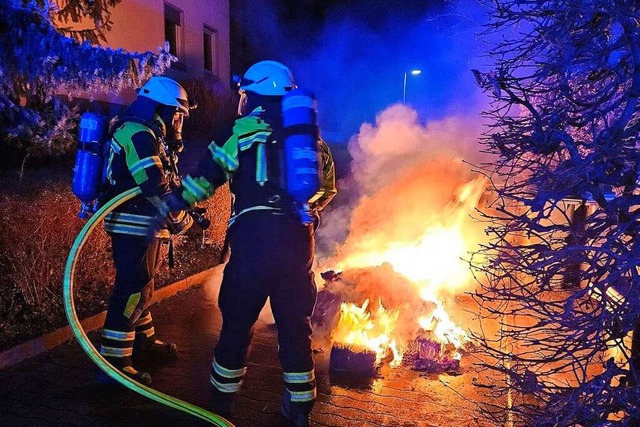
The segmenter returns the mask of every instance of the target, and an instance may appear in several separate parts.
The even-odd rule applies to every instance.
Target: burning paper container
[[[375,376],[377,372],[376,365],[376,352],[362,348],[357,349],[348,347],[337,346],[333,346],[330,355],[330,371],[340,373],[361,377],[371,377]]]
[[[405,355],[405,363],[409,364],[415,370],[431,373],[441,373],[445,372],[451,374],[460,374],[460,360],[454,356],[452,352],[448,351],[447,346],[443,347],[441,343],[425,338],[419,338],[409,343],[409,351]]]

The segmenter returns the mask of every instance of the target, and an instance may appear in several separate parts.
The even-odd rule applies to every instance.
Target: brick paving
[[[61,346],[0,372],[0,426],[48,426],[55,425],[80,426],[201,426],[204,422],[149,400],[121,387],[104,386],[93,383],[95,368],[76,342],[71,340]],[[488,422],[480,418],[471,400],[479,391],[471,383],[479,376],[469,367],[463,367],[464,374],[459,376],[427,376],[403,367],[395,369],[382,368],[378,377],[364,384],[348,383],[329,374],[329,349],[316,354],[318,386],[318,400],[312,416],[312,426],[414,426],[419,427],[442,426],[491,426]],[[154,380],[153,387],[165,393],[206,408],[210,405],[209,365],[221,323],[220,312],[204,287],[197,286],[153,306],[153,313],[159,338],[176,342],[180,355],[178,360],[164,367],[147,367]],[[249,359],[247,379],[237,399],[235,413],[229,420],[239,427],[284,425],[279,413],[279,401],[284,387],[277,356],[275,327],[261,320],[257,327]],[[97,342],[97,334],[93,333],[91,339]]]

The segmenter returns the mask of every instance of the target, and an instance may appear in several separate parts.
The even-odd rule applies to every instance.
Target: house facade
[[[106,35],[107,41],[104,45],[114,49],[122,49],[139,52],[150,51],[155,52],[168,41],[171,53],[179,59],[164,74],[180,82],[189,79],[198,79],[211,84],[217,92],[230,91],[229,0],[124,0],[113,8],[111,17],[112,28]],[[113,104],[128,104],[135,98],[134,88],[129,88],[118,94],[106,94],[92,97]]]

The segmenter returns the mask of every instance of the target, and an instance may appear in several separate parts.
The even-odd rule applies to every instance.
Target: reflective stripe
[[[193,194],[194,197],[198,200],[204,200],[207,196],[206,192],[189,174],[184,179],[182,183],[186,190]]]
[[[102,336],[109,339],[117,341],[131,341],[135,339],[135,332],[126,332],[107,329],[103,329]]]
[[[212,155],[213,159],[217,161],[218,163],[222,163],[229,171],[236,171],[239,166],[238,160],[231,157],[220,147],[215,144],[210,144],[209,149]]]
[[[124,225],[120,224],[108,223],[105,222],[105,230],[112,233],[133,235],[140,236],[147,236],[147,227],[133,226]]]
[[[154,327],[151,327],[151,328],[144,330],[140,331],[136,331],[136,334],[139,335],[145,335],[146,337],[150,337],[154,335],[155,335],[155,331]]]
[[[133,351],[133,347],[122,348],[118,348],[105,346],[101,346],[100,350],[100,354],[104,356],[115,357],[127,357],[132,356]]]
[[[267,180],[268,180],[267,173],[266,149],[265,144],[259,144],[257,148],[256,171],[256,175],[255,179],[262,187]]]
[[[313,370],[308,372],[283,372],[284,381],[288,383],[296,384],[305,383],[309,383],[315,379],[315,375]]]
[[[312,400],[316,398],[316,390],[314,387],[312,390],[304,391],[292,391],[287,388],[287,392],[291,395],[291,402],[307,402]]]
[[[151,166],[156,166],[162,169],[162,162],[158,156],[151,156],[139,160],[132,165],[131,165],[129,169],[131,174],[134,175],[141,170],[147,168]]]
[[[228,393],[232,393],[236,392],[240,390],[242,381],[238,382],[230,383],[227,384],[218,382],[212,375],[210,379],[211,384],[217,389],[222,392]]]
[[[112,222],[123,222],[147,226],[152,224],[153,218],[149,216],[133,214],[121,212],[109,212],[105,217],[105,221]]]
[[[266,142],[268,138],[271,133],[270,131],[257,131],[256,133],[249,136],[243,136],[238,139],[238,147],[240,151],[248,150],[255,142],[264,143]]]
[[[143,215],[139,215],[121,212],[113,212],[106,215],[104,224],[105,230],[112,233],[133,235],[140,236],[147,236],[148,232],[148,227],[152,224],[153,220],[152,216]]]
[[[172,219],[173,222],[176,223],[180,223],[180,222],[184,221],[187,216],[187,215],[186,211],[179,211]]]
[[[232,379],[238,378],[242,378],[246,373],[246,367],[239,369],[234,370],[225,368],[218,364],[215,358],[212,364],[212,368],[214,372],[222,377]]]
[[[121,152],[122,148],[120,144],[114,139],[112,139],[110,145],[112,150],[117,154],[118,154]]]
[[[139,327],[145,325],[149,323],[153,320],[150,313],[149,313],[145,316],[140,318],[136,323],[136,327]]]

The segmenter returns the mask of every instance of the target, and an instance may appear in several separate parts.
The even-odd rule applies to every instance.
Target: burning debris
[[[313,319],[315,339],[324,333],[325,347],[331,348],[331,366],[337,370],[357,371],[363,364],[370,373],[372,358],[374,366],[388,363],[391,367],[403,365],[422,371],[459,373],[462,353],[469,345],[470,338],[448,315],[443,300],[475,287],[475,280],[465,259],[485,239],[484,226],[471,218],[487,185],[486,179],[473,174],[460,159],[476,139],[453,119],[429,123],[428,127],[419,122],[417,113],[402,105],[388,108],[377,117],[375,125],[364,124],[358,135],[349,142],[349,151],[352,156],[352,174],[343,187],[353,191],[353,198],[329,214],[318,234],[323,240],[342,243],[332,249],[330,258],[319,260],[318,268],[328,270],[321,274],[326,283],[319,295]]]
[[[340,306],[340,316],[338,322],[333,331],[334,346],[356,349],[362,349],[366,352],[373,352],[375,356],[375,364],[379,365],[387,356],[392,356],[391,366],[398,366],[402,360],[402,355],[399,351],[396,342],[392,337],[397,321],[399,313],[395,311],[387,311],[380,302],[374,317],[368,308],[369,304],[368,298],[361,306],[356,304],[343,302]]]
[[[332,372],[348,373],[355,376],[374,376],[380,364],[387,363],[391,367],[408,366],[415,370],[437,373],[459,374],[461,353],[471,341],[465,332],[452,322],[441,303],[436,301],[423,301],[418,298],[398,305],[396,309],[388,309],[383,305],[381,296],[374,305],[366,297],[361,304],[356,296],[363,290],[348,278],[380,277],[381,273],[393,282],[402,281],[402,277],[396,274],[395,281],[386,266],[362,271],[339,273],[327,271],[321,275],[325,280],[325,288],[318,294],[318,301],[313,319],[314,327],[330,332],[331,351],[330,368]],[[385,295],[384,286],[377,286],[381,295]]]
[[[437,373],[444,372],[456,375],[460,373],[460,359],[452,358],[445,354],[449,352],[442,351],[446,348],[440,343],[430,339],[420,338],[411,342],[411,347],[416,350],[407,352],[407,362],[416,370],[431,373]]]
[[[450,375],[457,375],[461,374],[460,363],[461,354],[456,349],[449,345],[445,345],[430,338],[421,337],[409,342],[409,346],[405,354],[404,360],[407,365],[412,367],[412,369],[429,373],[446,373]]]

